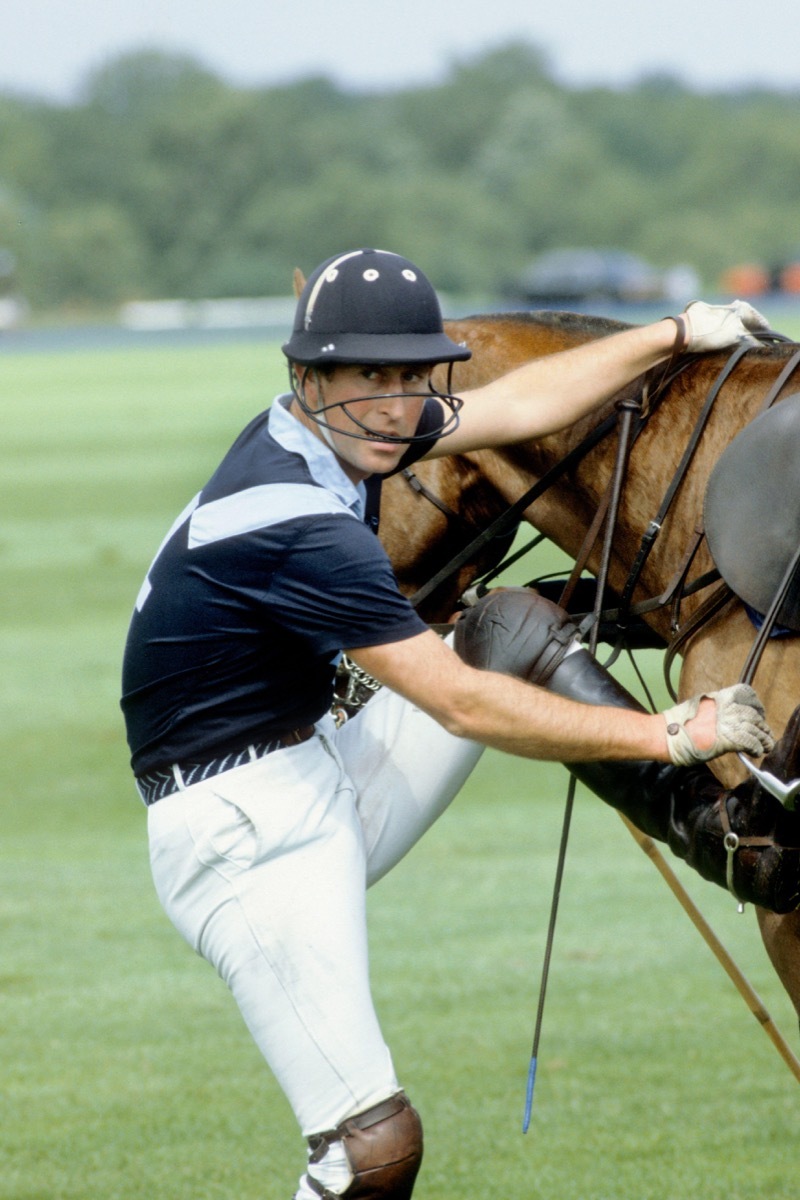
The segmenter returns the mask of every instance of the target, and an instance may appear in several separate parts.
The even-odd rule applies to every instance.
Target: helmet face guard
[[[290,364],[290,382],[295,396],[304,413],[324,430],[355,439],[393,444],[406,445],[435,441],[456,429],[460,420],[458,414],[464,401],[451,393],[452,362],[448,370],[447,392],[439,392],[429,380],[428,391],[393,393],[378,393],[322,405],[315,410],[308,403],[305,393],[305,386],[309,374],[316,373],[317,368],[308,364],[301,375],[297,375]],[[418,398],[427,399],[434,398],[440,401],[448,411],[440,425],[424,434],[401,437],[372,430],[350,411],[350,405],[357,402],[400,398],[406,400]],[[330,424],[327,414],[339,408],[353,425],[352,429]]]
[[[355,426],[350,432],[335,426],[335,432],[354,438],[404,444],[437,439],[457,427],[461,401],[450,393],[453,362],[466,360],[472,355],[465,344],[457,344],[445,334],[438,298],[428,279],[412,262],[396,254],[379,250],[361,249],[342,254],[323,263],[310,276],[299,299],[291,337],[282,347],[290,363],[305,368],[297,386],[292,388],[305,414],[324,428],[332,429],[324,413],[340,406]],[[305,399],[305,383],[311,369],[347,364],[370,365],[427,365],[449,363],[447,392],[439,393],[430,382],[428,392],[402,393],[403,398],[435,396],[450,412],[437,432],[405,439],[373,432],[349,412],[346,401],[312,410]]]

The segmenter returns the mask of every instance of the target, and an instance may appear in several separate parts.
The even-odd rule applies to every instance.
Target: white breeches
[[[151,865],[157,892],[167,914],[191,946],[214,966],[231,990],[255,1040],[287,1096],[305,1136],[337,1126],[343,1118],[370,1106],[399,1090],[390,1054],[379,1027],[369,990],[365,890],[396,864],[449,805],[478,761],[483,747],[454,737],[402,698],[384,688],[350,721],[337,730],[326,716],[309,742],[278,751],[165,798],[148,808]]]

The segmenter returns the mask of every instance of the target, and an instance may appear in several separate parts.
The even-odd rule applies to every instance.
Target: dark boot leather
[[[782,804],[751,777],[732,790],[725,789],[705,765],[687,768],[647,761],[569,764],[570,771],[594,793],[628,817],[643,833],[668,844],[672,852],[706,879],[730,890],[741,902],[750,902],[780,914],[800,906],[800,815],[787,811]],[[584,702],[642,708],[586,651],[578,651],[563,661],[547,685],[559,693]],[[798,757],[797,735],[800,730],[800,711],[798,707],[781,740],[762,765],[780,778],[794,777],[785,767],[789,757]]]
[[[610,762],[568,763],[569,770],[597,796],[620,811],[642,832],[667,845],[705,879],[731,890],[737,898],[781,914],[800,907],[800,814],[788,812],[781,803],[751,778],[732,790],[725,789],[705,765],[687,768],[653,761]],[[474,666],[516,675],[571,699],[589,704],[645,710],[585,649],[566,651],[575,644],[576,629],[562,609],[525,588],[493,591],[462,616],[456,626],[455,647],[463,659]],[[800,706],[764,766],[779,777],[790,778],[800,772]]]

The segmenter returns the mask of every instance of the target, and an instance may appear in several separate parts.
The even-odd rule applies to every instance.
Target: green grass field
[[[224,987],[173,931],[152,893],[146,852],[145,813],[133,790],[118,705],[118,675],[128,616],[143,573],[174,515],[198,488],[238,430],[284,383],[278,349],[248,343],[208,348],[2,356],[2,655],[0,947],[0,1199],[13,1200],[289,1200],[304,1152],[287,1105],[256,1052]],[[659,876],[609,808],[579,792],[561,901],[531,1130],[521,1135],[525,1085],[566,782],[562,767],[530,764],[489,753],[455,805],[411,856],[371,894],[374,991],[400,1075],[426,1123],[426,1156],[414,1200],[511,1200],[794,1200],[798,1191],[798,1086]],[[799,1050],[794,1014],[766,960],[751,911],[740,917],[729,897],[675,865],[679,874],[793,1046]]]

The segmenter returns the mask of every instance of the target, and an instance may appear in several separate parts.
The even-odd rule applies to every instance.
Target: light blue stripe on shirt
[[[195,508],[191,518],[187,544],[190,550],[241,534],[268,527],[294,518],[327,514],[345,515],[357,519],[355,513],[340,499],[325,489],[308,484],[281,483],[259,485]]]

